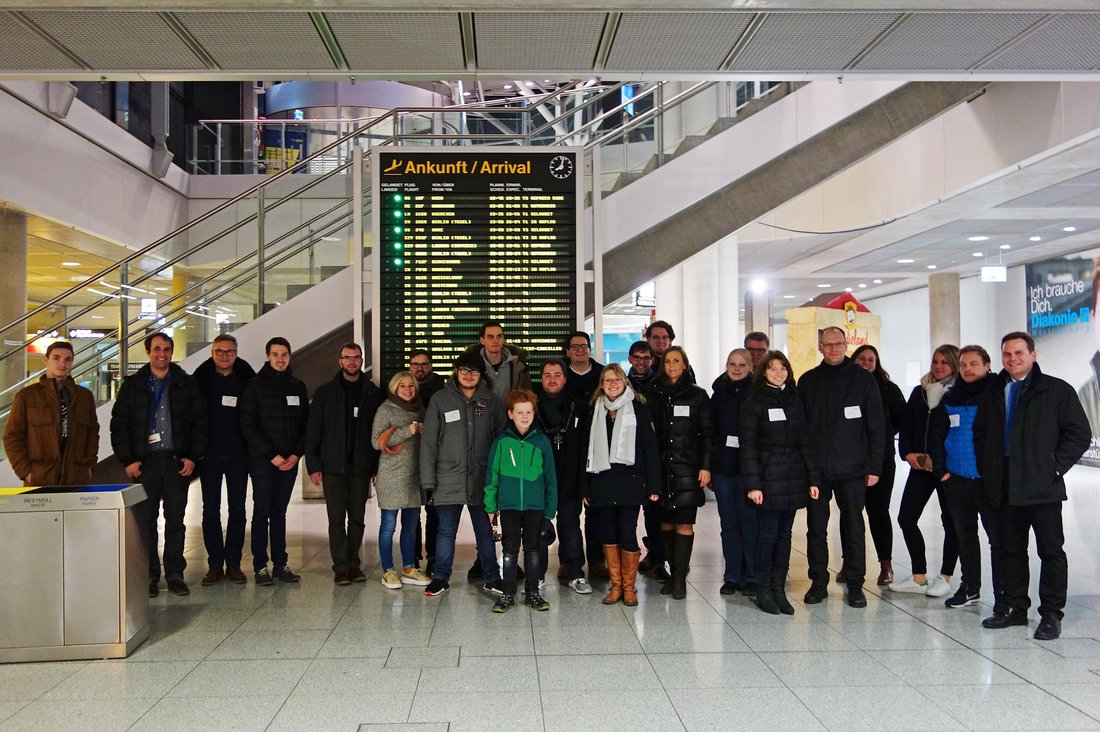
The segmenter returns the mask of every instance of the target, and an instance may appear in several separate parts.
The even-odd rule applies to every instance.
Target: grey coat
[[[420,480],[429,500],[435,505],[483,505],[487,453],[493,440],[504,428],[505,414],[503,403],[482,379],[471,399],[467,399],[454,381],[449,381],[444,388],[434,395],[426,410],[420,455]]]
[[[371,444],[376,449],[382,449],[379,441],[383,432],[391,427],[397,427],[386,443],[393,448],[400,444],[404,445],[400,452],[393,454],[382,453],[379,462],[376,481],[377,501],[380,509],[393,510],[421,506],[419,471],[420,435],[411,434],[410,423],[423,420],[423,409],[415,413],[406,410],[388,399],[377,408],[371,434]]]

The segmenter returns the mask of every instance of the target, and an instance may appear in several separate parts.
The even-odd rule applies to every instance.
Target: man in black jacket
[[[587,402],[599,386],[600,374],[604,366],[591,357],[591,342],[588,333],[583,331],[575,331],[569,335],[564,346],[565,353],[568,361],[568,368],[565,374],[568,390],[582,403]]]
[[[328,515],[330,551],[335,584],[339,586],[366,581],[359,557],[365,529],[365,513],[372,477],[377,473],[378,453],[371,445],[370,438],[375,414],[384,397],[383,393],[362,371],[363,358],[361,346],[348,342],[340,350],[339,361],[340,370],[332,381],[317,388],[311,405],[306,440],[306,465],[312,485],[323,485]]]
[[[248,580],[240,568],[245,534],[248,473],[248,456],[240,426],[238,401],[247,383],[256,374],[250,364],[237,356],[237,340],[231,334],[219,334],[211,346],[211,357],[194,370],[194,378],[203,397],[209,419],[210,448],[198,466],[203,502],[202,532],[208,557],[208,571],[201,581],[203,586],[214,586],[224,578],[233,583],[244,584]],[[226,485],[228,512],[227,528],[223,539],[220,513],[223,475]]]
[[[144,486],[148,499],[140,505],[139,521],[149,554],[149,597],[157,597],[161,572],[157,523],[162,502],[165,520],[164,573],[169,591],[178,596],[191,593],[183,578],[186,562],[183,555],[185,534],[184,518],[188,488],[197,463],[203,456],[208,443],[208,424],[202,396],[194,379],[172,361],[174,342],[166,333],[158,332],[148,336],[143,343],[150,362],[124,380],[113,407],[110,425],[112,446],[127,475]]]
[[[991,490],[998,490],[1001,497],[1001,526],[1006,610],[984,619],[983,627],[993,629],[1027,625],[1029,603],[1029,530],[1034,531],[1041,568],[1039,584],[1040,622],[1033,637],[1038,640],[1058,639],[1067,595],[1068,565],[1063,546],[1062,502],[1067,499],[1064,476],[1089,446],[1092,437],[1087,418],[1075,391],[1066,382],[1040,372],[1033,337],[1020,331],[1005,335],[1001,343],[1002,371],[980,402],[974,423],[974,443],[982,477]]]
[[[827,531],[830,514],[830,500],[834,495],[839,509],[848,588],[847,603],[860,609],[868,603],[862,589],[866,569],[863,513],[867,490],[877,484],[882,465],[885,435],[880,392],[872,374],[858,366],[845,355],[847,344],[843,329],[831,325],[819,332],[819,350],[824,358],[819,365],[803,374],[798,384],[813,439],[814,462],[822,477],[819,500],[810,502],[807,517],[807,549],[811,586],[804,598],[806,604],[817,604],[826,598],[829,577]]]
[[[657,374],[653,367],[654,357],[652,349],[647,341],[641,340],[633,343],[630,347],[628,353],[628,360],[631,366],[627,373],[627,377],[635,393],[643,394],[656,378]]]
[[[418,395],[426,409],[432,396],[445,387],[445,378],[434,372],[429,353],[426,349],[416,349],[410,354],[408,366],[410,371],[416,379]],[[415,554],[418,558],[423,556],[427,559],[426,573],[430,576],[434,570],[435,550],[435,541],[438,528],[438,517],[434,506],[425,506],[426,519],[422,524],[418,520]],[[419,569],[419,558],[416,565]]]

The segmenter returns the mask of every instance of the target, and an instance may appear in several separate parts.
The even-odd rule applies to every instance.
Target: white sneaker
[[[583,595],[590,594],[592,593],[592,587],[583,576],[569,581],[568,585],[575,593]]]
[[[887,588],[893,592],[919,594],[929,594],[929,584],[927,580],[923,583],[918,584],[911,576],[901,581],[891,582]]]
[[[944,597],[951,593],[951,588],[949,580],[942,575],[938,575],[928,583],[928,587],[926,591],[926,595],[932,597]]]

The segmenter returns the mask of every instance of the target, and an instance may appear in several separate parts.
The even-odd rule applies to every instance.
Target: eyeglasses
[[[760,355],[767,353],[767,348],[749,348],[747,349],[751,354]]]
[[[213,350],[214,355],[221,357],[231,356],[237,354],[237,350],[217,349]]]
[[[409,366],[416,369],[423,368],[427,368],[430,366],[429,362],[410,362]]]
[[[821,342],[820,345],[823,348],[827,349],[844,348],[847,344],[842,341],[840,342]]]
[[[470,376],[481,375],[479,370],[470,368],[462,367],[457,370],[457,373],[462,376]]]
[[[339,358],[340,361],[360,361],[364,358],[360,355],[341,355]]]
[[[589,350],[589,346],[586,344],[572,344],[568,346],[568,350],[573,351],[582,351]]]
[[[629,359],[633,361],[652,361],[653,357],[649,355],[634,354],[629,356]]]

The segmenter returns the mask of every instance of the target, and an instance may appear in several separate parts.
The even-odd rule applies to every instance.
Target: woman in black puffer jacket
[[[784,587],[790,559],[792,528],[796,511],[818,498],[819,473],[813,463],[809,442],[809,429],[789,362],[781,352],[773,351],[766,355],[756,370],[751,394],[742,408],[740,420],[740,443],[742,476],[749,500],[756,504],[758,512],[756,567],[758,575],[757,602],[761,609],[770,614],[793,614],[794,610],[786,596]]]
[[[663,357],[661,374],[651,386],[647,394],[660,450],[662,471],[661,516],[662,539],[672,570],[672,579],[662,590],[662,594],[672,594],[674,599],[684,599],[686,595],[686,576],[694,539],[694,526],[698,507],[705,503],[704,489],[711,481],[710,468],[714,429],[708,394],[694,384],[689,374],[689,360],[681,347],[669,347]]]

